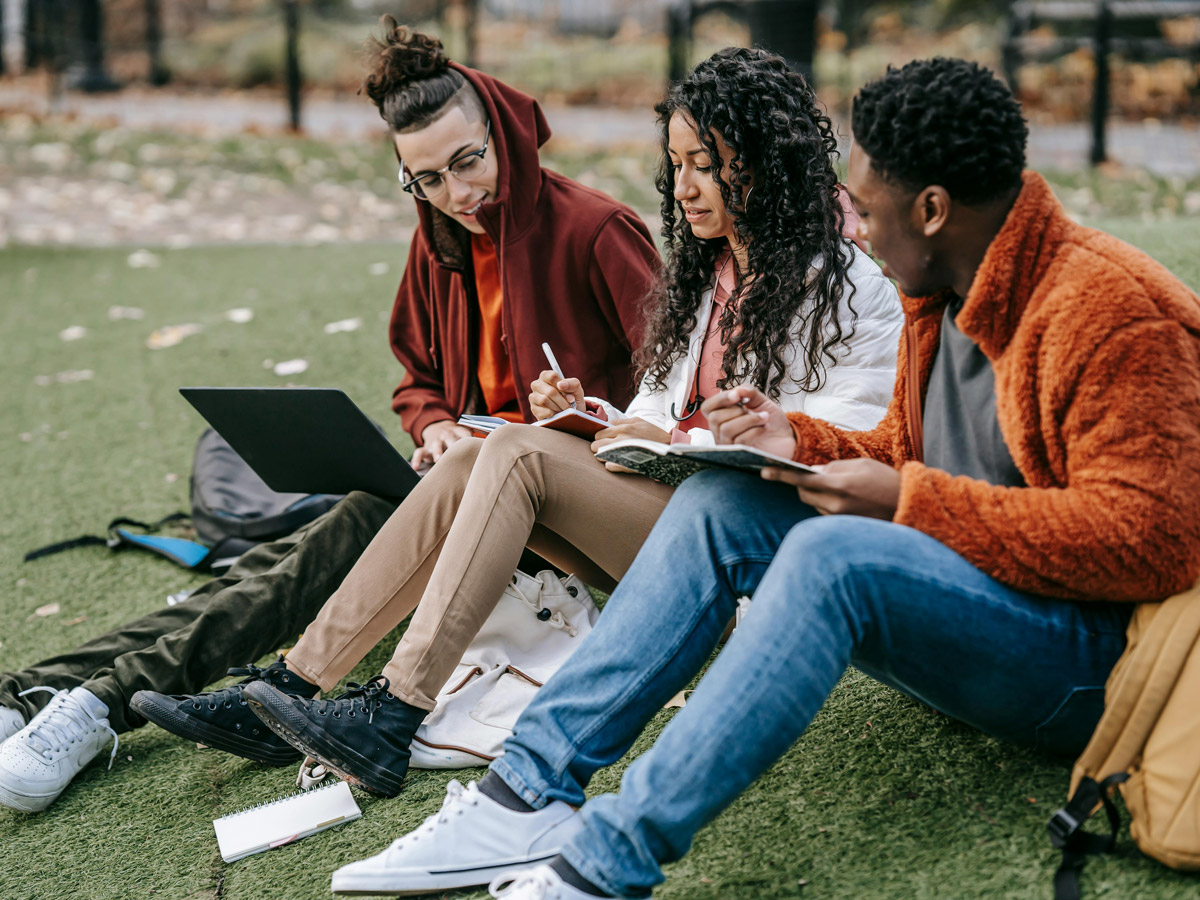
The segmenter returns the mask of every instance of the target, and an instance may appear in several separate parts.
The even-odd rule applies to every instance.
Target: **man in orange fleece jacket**
[[[643,897],[662,879],[661,865],[685,854],[696,831],[728,805],[802,734],[848,665],[992,735],[1066,754],[1078,754],[1102,712],[1105,679],[1124,648],[1133,601],[1158,599],[1192,585],[1200,569],[1200,299],[1150,258],[1119,241],[1070,222],[1040,176],[1023,170],[1027,128],[1013,95],[989,71],[958,59],[913,62],[864,88],[855,100],[848,185],[866,238],[900,284],[908,321],[889,415],[871,432],[845,432],[803,415],[788,415],[752,387],[723,391],[702,406],[720,441],[746,443],[825,467],[819,474],[702,472],[680,486],[585,644],[537,695],[479,786],[452,786],[441,815],[423,825],[419,844],[401,841],[383,855],[398,888],[422,883],[423,866],[472,878],[472,866],[514,876],[506,898]],[[749,611],[682,711],[625,773],[619,793],[583,801],[592,774],[625,755],[649,718],[705,665],[741,596],[754,595]]]

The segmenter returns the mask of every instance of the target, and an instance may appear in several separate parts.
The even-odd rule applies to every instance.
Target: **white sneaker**
[[[29,689],[52,691],[56,696],[29,723],[0,746],[0,804],[25,812],[42,811],[59,796],[76,774],[86,766],[113,737],[113,746],[109,767],[115,757],[118,739],[105,717],[108,711],[105,704],[84,688],[78,687],[68,692],[44,687]]]
[[[412,895],[487,884],[495,879],[552,859],[581,828],[574,808],[557,800],[534,812],[519,812],[508,809],[480,792],[473,781],[465,788],[456,780],[451,780],[440,812],[428,817],[417,829],[398,839],[380,854],[339,868],[332,876],[332,890],[337,893]]]
[[[21,712],[5,707],[0,707],[0,744],[19,731],[25,726],[25,718]]]
[[[489,887],[489,892],[493,898],[505,900],[597,900],[596,896],[585,892],[565,883],[557,873],[548,865],[542,865],[535,868],[523,870],[513,875],[503,876],[493,880]]]

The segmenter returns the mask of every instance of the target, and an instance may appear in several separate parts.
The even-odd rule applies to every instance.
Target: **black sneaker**
[[[137,691],[130,701],[130,707],[150,721],[178,736],[257,762],[275,766],[287,766],[303,758],[294,748],[271,732],[250,710],[243,695],[244,689],[251,684],[276,685],[286,695],[312,697],[319,688],[286,669],[281,658],[264,669],[253,665],[228,669],[230,676],[247,676],[242,682],[220,690],[192,695],[166,695],[151,691]]]
[[[410,759],[410,744],[417,729],[427,714],[425,710],[407,704],[388,693],[389,680],[378,674],[365,684],[349,683],[346,693],[333,700],[312,700],[289,695],[262,681],[247,686],[245,695],[252,711],[277,734],[302,753],[313,757],[350,783],[386,797],[394,797],[401,790]]]

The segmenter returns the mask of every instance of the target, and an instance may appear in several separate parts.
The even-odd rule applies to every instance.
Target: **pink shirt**
[[[726,250],[716,261],[717,279],[706,334],[701,347],[698,369],[689,401],[698,403],[720,391],[718,384],[724,374],[722,364],[726,347],[721,337],[720,320],[729,300],[737,286],[737,269],[730,252]],[[709,428],[704,414],[697,410],[691,417],[680,423],[672,430],[672,443],[683,443],[690,442],[689,432],[694,428]]]

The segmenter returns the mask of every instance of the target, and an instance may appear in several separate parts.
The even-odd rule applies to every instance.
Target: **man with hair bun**
[[[1082,751],[1103,711],[1105,681],[1127,644],[1125,629],[1136,603],[1161,599],[1192,586],[1200,568],[1200,298],[1147,255],[1107,235],[1071,222],[1040,175],[1024,169],[1026,126],[1015,98],[990,71],[961,59],[915,61],[864,87],[854,101],[848,187],[861,218],[860,231],[901,287],[906,319],[890,411],[874,429],[853,432],[780,407],[752,386],[722,390],[701,406],[719,441],[743,443],[822,468],[812,475],[765,469],[762,477],[710,470],[690,477],[676,490],[587,641],[536,695],[476,790],[453,786],[439,814],[377,856],[334,873],[334,890],[370,867],[391,875],[389,889],[411,894],[436,875],[439,888],[471,884],[485,865],[494,896],[514,900],[646,897],[663,878],[661,866],[686,854],[697,831],[727,807],[803,734],[848,665],[986,733],[1070,757]],[[624,756],[651,717],[704,667],[743,596],[754,597],[737,630],[653,746],[628,766],[618,794],[584,797],[591,776]]]
[[[408,30],[389,17],[364,87],[388,124],[397,153],[400,187],[414,196],[420,218],[391,318],[390,343],[405,372],[392,404],[416,444],[413,466],[433,464],[449,446],[471,433],[456,422],[463,413],[489,414],[517,422],[533,421],[527,391],[546,369],[540,343],[549,342],[566,372],[583,380],[595,394],[623,408],[634,395],[633,348],[639,343],[644,299],[660,265],[650,232],[633,211],[609,197],[541,167],[537,152],[551,132],[535,100],[482,73],[447,61],[437,39]],[[115,761],[117,733],[154,721],[179,735],[272,765],[291,765],[302,757],[246,709],[242,686],[262,679],[293,695],[312,696],[317,689],[277,662],[266,668],[239,665],[277,649],[310,623],[397,506],[381,498],[356,492],[292,536],[249,551],[226,575],[199,588],[186,601],[137,620],[68,653],[0,678],[0,804],[35,813],[53,802],[81,769],[112,742]],[[236,686],[204,694],[190,695],[228,672],[246,677]]]

